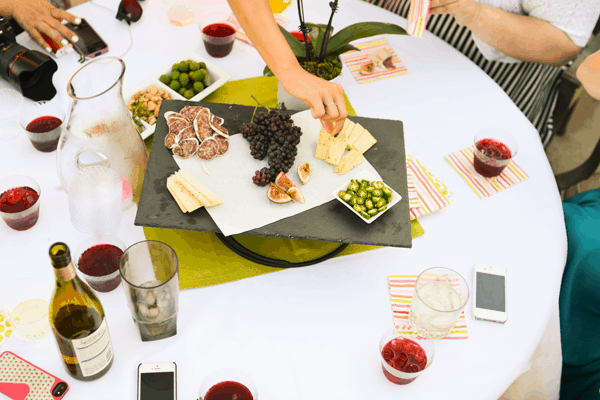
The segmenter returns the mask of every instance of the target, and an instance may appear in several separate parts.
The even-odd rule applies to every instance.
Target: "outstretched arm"
[[[583,86],[590,95],[600,101],[600,51],[599,51],[588,56],[577,70],[576,76],[581,82]]]
[[[311,108],[312,117],[320,119],[326,130],[333,134],[338,133],[342,127],[347,114],[345,105],[343,88],[339,85],[332,83],[308,73],[301,67],[278,27],[267,0],[227,0],[238,21],[263,59],[288,93],[302,101]]]

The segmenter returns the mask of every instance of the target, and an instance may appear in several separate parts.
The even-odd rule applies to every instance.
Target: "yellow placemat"
[[[228,282],[280,270],[280,268],[267,267],[250,261],[238,255],[225,246],[214,234],[205,232],[144,227],[144,232],[147,240],[158,240],[168,244],[176,251],[179,259],[179,280],[181,289],[206,286]],[[339,246],[339,243],[317,242],[303,240],[276,238],[266,238],[243,235],[234,235],[235,239],[248,249],[264,256],[285,260],[291,262],[302,262],[318,258],[330,252]],[[255,97],[266,107],[275,108],[277,104],[277,79],[273,77],[257,77],[241,80],[228,82],[203,100],[209,102],[248,105],[257,105],[250,95]],[[342,256],[380,248],[379,246],[350,245],[337,256]],[[416,219],[411,224],[412,238],[417,237],[425,233]],[[355,112],[347,98],[344,98],[349,115],[356,116]],[[152,138],[145,140],[149,151]]]

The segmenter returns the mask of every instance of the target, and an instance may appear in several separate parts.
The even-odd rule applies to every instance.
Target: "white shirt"
[[[584,47],[587,43],[597,22],[600,15],[600,0],[475,0],[479,3],[499,8],[512,13],[534,17],[548,22],[565,32],[576,45]],[[474,41],[485,58],[491,61],[497,61],[509,63],[523,62],[514,58],[484,42],[474,34]]]

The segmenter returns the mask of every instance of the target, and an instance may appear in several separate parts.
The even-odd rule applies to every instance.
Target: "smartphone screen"
[[[174,372],[146,372],[140,374],[140,400],[175,400],[174,376]]]
[[[505,276],[476,272],[476,302],[475,307],[490,310],[501,312],[505,312]]]
[[[90,26],[84,18],[78,26],[70,23],[65,25],[79,37],[79,39],[75,44],[83,53],[85,55],[90,55],[107,47],[107,46],[98,35]]]

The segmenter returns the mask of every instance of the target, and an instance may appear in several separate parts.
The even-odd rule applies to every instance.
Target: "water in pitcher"
[[[414,295],[409,317],[411,324],[417,328],[420,332],[424,331],[433,338],[444,338],[451,330],[460,316],[462,304],[462,299],[458,292],[447,282],[434,281],[424,284],[419,290],[418,296]],[[455,310],[459,310],[456,312],[451,312]]]

